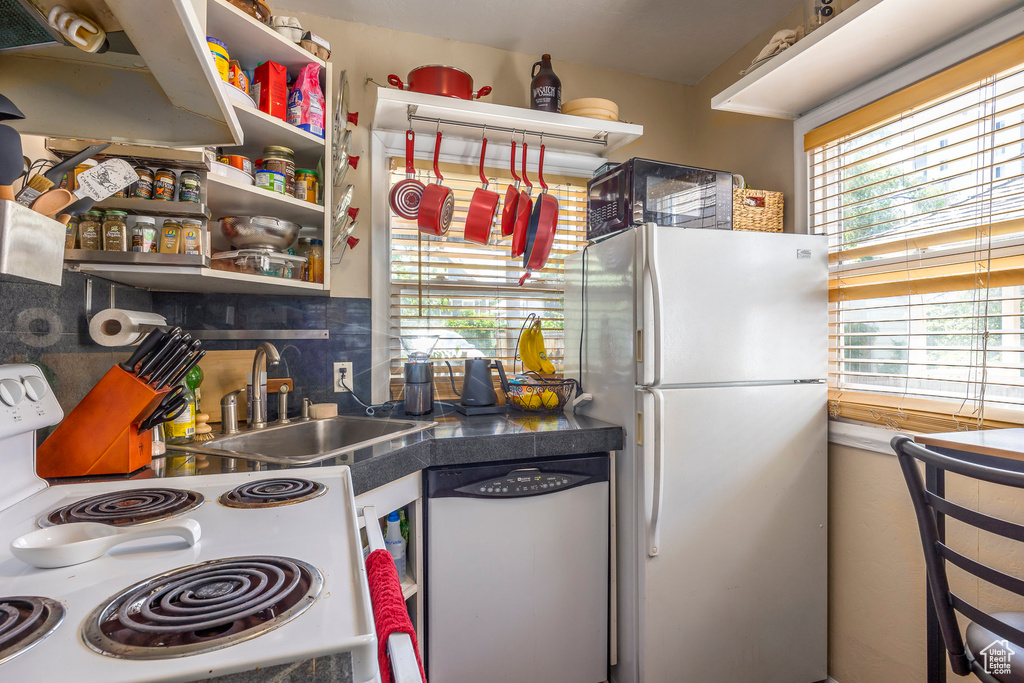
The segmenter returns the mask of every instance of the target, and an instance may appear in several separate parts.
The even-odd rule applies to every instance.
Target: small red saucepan
[[[521,286],[534,270],[540,270],[545,266],[551,250],[558,221],[559,205],[557,199],[552,195],[548,193],[548,187],[543,177],[543,167],[545,147],[542,143],[540,154],[538,173],[542,191],[535,203],[527,235],[523,266],[527,270],[520,280]]]
[[[440,130],[437,134],[434,153],[434,172],[437,179],[437,183],[426,186],[420,202],[417,219],[420,232],[436,235],[444,235],[449,230],[454,210],[454,196],[452,190],[442,185],[443,177],[439,170],[439,153],[442,136]]]
[[[394,212],[403,218],[410,220],[416,220],[418,215],[420,203],[425,187],[423,183],[415,178],[414,155],[414,148],[415,134],[411,129],[406,132],[406,153],[405,160],[406,178],[400,181],[393,186],[389,194],[389,202]]]
[[[483,137],[479,169],[482,186],[474,191],[465,221],[464,236],[466,240],[487,245],[489,241],[491,230],[500,201],[500,196],[495,192],[488,189],[488,182],[484,172],[484,163],[487,144],[487,139]]]
[[[526,183],[528,190],[521,190],[516,207],[516,219],[514,227],[511,251],[511,256],[516,257],[523,255],[526,245],[526,239],[533,208],[532,191],[533,186],[527,175],[527,145],[524,138],[522,149],[522,179]]]
[[[503,237],[513,236],[517,213],[516,207],[520,194],[519,188],[520,184],[520,179],[515,170],[516,150],[516,144],[514,139],[511,144],[511,155],[510,160],[511,170],[511,174],[515,182],[514,186],[510,183],[506,189],[501,222],[501,233]]]
[[[409,72],[406,84],[396,74],[389,74],[387,83],[398,88],[421,93],[444,96],[468,100],[481,98],[491,93],[492,87],[486,86],[477,91],[473,91],[473,80],[470,74],[458,68],[440,65],[429,65],[416,68]]]

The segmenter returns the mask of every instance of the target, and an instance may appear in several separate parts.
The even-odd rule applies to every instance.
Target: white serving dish
[[[228,96],[233,102],[254,108],[256,108],[256,104],[252,97],[233,84],[221,81]]]
[[[254,177],[246,172],[222,162],[214,161],[210,163],[210,171],[215,174],[228,178],[240,183],[248,185],[254,185]]]

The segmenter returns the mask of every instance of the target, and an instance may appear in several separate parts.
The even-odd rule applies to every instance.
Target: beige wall
[[[829,675],[839,683],[901,683],[925,680],[925,573],[922,548],[910,499],[895,456],[830,443],[829,464]],[[955,549],[972,558],[1021,577],[1024,560],[1021,544],[970,530],[954,520],[947,523],[947,541]],[[1021,523],[1024,519],[1024,491],[970,481],[951,474],[947,478],[947,495],[966,507]],[[979,583],[953,568],[949,573],[952,590],[985,611],[1024,610],[1024,601]]]
[[[540,55],[530,55],[310,15],[289,9],[306,27],[331,41],[334,71],[347,70],[352,100],[351,110],[360,112],[359,124],[352,136],[352,153],[367,160],[377,86],[364,80],[369,77],[383,84],[391,72],[404,78],[411,69],[424,64],[450,64],[467,70],[474,77],[474,87],[492,85],[493,93],[484,100],[494,103],[528,108],[530,69]],[[694,138],[692,122],[693,88],[605,69],[587,67],[558,60],[558,45],[551,45],[555,69],[563,85],[563,98],[604,97],[619,103],[621,119],[645,126],[645,135],[639,140],[615,153],[615,160],[639,156],[689,163],[694,163]],[[370,233],[381,234],[381,217],[370,215],[370,163],[363,163],[346,178],[357,186],[353,205],[360,208],[360,225],[355,236],[362,241],[332,273],[332,292],[335,296],[370,297]],[[283,13],[289,2],[277,2],[274,6]]]
[[[783,192],[786,206],[784,214],[784,229],[788,232],[794,231],[791,207],[794,200],[793,125],[791,121],[759,117],[711,110],[711,99],[740,78],[739,72],[748,66],[777,30],[795,28],[803,23],[803,8],[801,3],[785,17],[727,60],[697,84],[694,94],[693,122],[696,133],[694,162],[699,166],[720,169],[742,174],[751,188]]]

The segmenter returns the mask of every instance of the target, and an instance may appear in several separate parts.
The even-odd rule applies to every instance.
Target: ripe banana
[[[521,335],[518,348],[520,357],[528,370],[542,374],[554,374],[555,368],[547,357],[541,325],[541,321],[537,319]]]

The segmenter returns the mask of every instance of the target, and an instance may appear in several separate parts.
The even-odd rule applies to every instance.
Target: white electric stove
[[[213,475],[49,486],[34,475],[34,430],[57,422],[64,416],[37,366],[4,365],[0,367],[0,680],[103,682],[193,681],[349,652],[352,656],[355,681],[372,681],[376,675],[376,641],[349,467]],[[117,525],[147,524],[174,517],[191,517],[201,525],[201,539],[194,547],[171,537],[140,540],[118,546],[100,559],[65,568],[37,569],[10,555],[11,540],[45,525],[75,521],[103,521]]]

